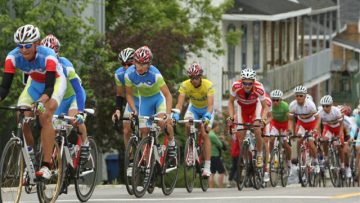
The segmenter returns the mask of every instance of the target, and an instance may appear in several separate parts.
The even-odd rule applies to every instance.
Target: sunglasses
[[[281,100],[279,99],[272,99],[273,102],[279,102]]]
[[[247,86],[252,86],[253,84],[253,82],[242,82],[242,85]]]
[[[304,97],[304,95],[294,95],[297,97]]]
[[[202,77],[198,76],[194,76],[196,77],[191,77],[190,80],[198,80]]]
[[[122,66],[131,66],[133,64],[130,62],[125,62],[127,63],[122,63]]]
[[[20,49],[21,49],[25,47],[25,49],[28,49],[32,47],[32,43],[28,43],[30,44],[19,44],[16,46]]]
[[[327,108],[331,106],[332,105],[322,105],[323,108]]]

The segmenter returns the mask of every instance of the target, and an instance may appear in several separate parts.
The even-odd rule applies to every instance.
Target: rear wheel
[[[85,202],[89,200],[96,186],[96,179],[98,171],[98,151],[97,146],[93,138],[92,137],[88,137],[89,142],[90,152],[88,159],[83,163],[85,164],[79,164],[76,173],[75,184],[75,188],[76,194],[79,200],[83,202]]]
[[[162,184],[162,190],[164,195],[170,195],[173,191],[175,187],[178,177],[179,168],[180,156],[180,148],[178,147],[176,147],[177,152],[176,157],[169,157],[167,151],[166,152],[165,161],[164,159],[164,164],[162,172],[161,180]]]
[[[24,165],[23,156],[21,150],[21,146],[17,139],[10,139],[7,143],[5,147],[1,156],[0,167],[0,187],[1,189],[0,202],[19,202],[22,190],[23,177],[25,164]]]
[[[194,139],[190,138],[188,138],[185,145],[184,156],[184,170],[185,186],[188,192],[191,193],[193,189],[194,185],[195,178],[196,174],[195,167],[195,154],[194,149],[196,150],[194,146]]]
[[[146,136],[148,137],[143,138],[141,142],[139,144],[136,151],[135,155],[133,168],[132,175],[132,183],[134,195],[137,197],[142,197],[145,193],[147,190],[150,183],[155,164],[155,159],[154,154],[152,149],[153,145],[152,144],[152,139],[154,139],[150,136]]]

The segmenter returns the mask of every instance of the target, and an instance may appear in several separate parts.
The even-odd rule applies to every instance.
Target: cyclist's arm
[[[0,87],[0,101],[4,99],[8,95],[9,91],[10,88],[13,80],[14,75],[15,74],[11,73],[4,72],[1,86]]]
[[[126,98],[129,105],[132,111],[132,112],[137,113],[135,106],[135,102],[134,101],[132,92],[132,88],[128,86],[126,86]]]
[[[39,101],[43,102],[41,103],[46,103],[51,97],[53,93],[54,89],[55,82],[56,78],[56,71],[46,71],[45,76],[45,88],[41,96],[38,100]]]
[[[314,113],[314,116],[316,120],[316,129],[319,134],[321,133],[320,125],[321,121],[321,119],[318,113]]]
[[[229,116],[233,118],[234,118],[234,105],[235,97],[231,95],[230,95],[228,104],[228,108]]]
[[[267,104],[266,105],[266,100],[265,99],[261,101],[262,109],[263,107],[262,115],[261,116],[262,120],[265,120],[263,121],[267,120],[267,115],[269,108]]]
[[[181,113],[181,111],[183,106],[184,100],[185,102],[185,97],[186,95],[182,93],[179,93],[178,100],[178,101],[175,108],[180,110]]]
[[[207,108],[207,112],[212,113],[213,111],[214,97],[214,95],[208,95],[207,98],[208,107]]]
[[[293,132],[293,120],[289,118],[291,117],[288,111],[287,114],[287,115],[289,119],[288,120],[288,126],[289,132]]]
[[[76,98],[78,109],[78,111],[82,113],[84,112],[85,104],[85,92],[82,90],[84,90],[81,84],[79,79],[78,78],[74,78],[70,80],[70,82],[75,92]]]
[[[166,113],[168,117],[170,117],[172,106],[172,97],[168,88],[166,84],[162,86],[161,85],[160,90],[164,96],[166,100]]]

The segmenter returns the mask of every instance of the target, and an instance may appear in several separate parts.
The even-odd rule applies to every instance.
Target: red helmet
[[[347,116],[350,116],[352,112],[352,111],[351,107],[347,105],[345,105],[341,106],[341,109],[340,109],[343,114]]]
[[[137,62],[142,63],[150,63],[152,59],[152,53],[148,46],[144,46],[139,48],[135,51],[134,56],[134,58]]]
[[[41,45],[42,45],[50,48],[54,50],[57,55],[60,47],[61,46],[59,41],[54,35],[50,34],[48,35],[43,39],[42,38]]]
[[[195,62],[193,63],[192,63],[189,67],[187,71],[188,76],[191,77],[202,76],[203,72],[203,70],[200,64],[199,64]]]

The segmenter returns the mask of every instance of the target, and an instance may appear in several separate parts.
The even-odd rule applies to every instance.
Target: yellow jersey
[[[201,84],[197,89],[191,83],[190,79],[187,80],[181,83],[179,90],[179,94],[184,94],[190,98],[190,101],[193,106],[197,108],[204,108],[208,106],[207,97],[215,94],[215,90],[213,87],[213,83],[206,79],[204,79],[202,77]]]

